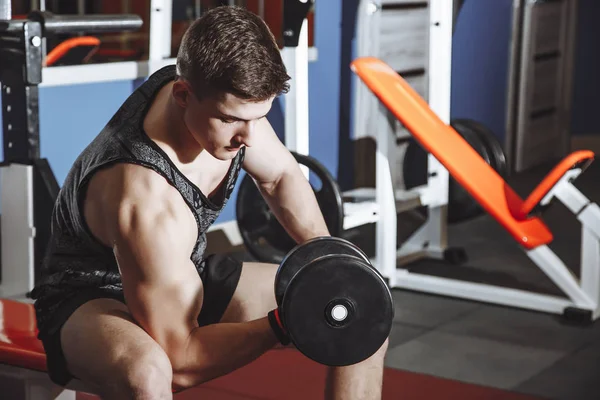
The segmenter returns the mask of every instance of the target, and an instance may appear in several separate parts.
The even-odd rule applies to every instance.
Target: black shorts
[[[204,297],[202,309],[198,317],[199,326],[204,326],[216,323],[220,321],[234,293],[239,281],[243,263],[225,255],[210,255],[205,260],[205,267],[200,275],[204,289]],[[99,298],[113,298],[125,303],[124,296],[110,296],[100,291],[86,291],[72,298],[61,305],[54,313],[52,325],[59,327],[50,334],[40,335],[47,358],[47,366],[49,375],[52,381],[61,386],[67,385],[73,376],[67,368],[66,361],[63,354],[60,337],[61,329],[64,324],[77,308],[91,300]]]

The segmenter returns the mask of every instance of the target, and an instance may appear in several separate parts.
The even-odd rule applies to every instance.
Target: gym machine
[[[430,13],[429,36],[429,92],[427,112],[434,111],[435,123],[418,125],[416,121],[425,111],[416,111],[403,102],[402,111],[391,103],[409,98],[412,105],[417,104],[411,90],[399,90],[387,96],[369,80],[389,70],[389,66],[379,62],[369,63],[368,71],[358,72],[357,63],[353,63],[353,70],[361,79],[360,87],[373,94],[364,109],[357,107],[357,129],[375,132],[377,145],[377,169],[376,196],[382,218],[377,223],[376,253],[374,263],[388,280],[390,287],[406,289],[557,314],[579,322],[590,322],[600,317],[600,248],[599,241],[600,213],[597,205],[585,197],[572,183],[593,159],[593,153],[574,153],[565,157],[524,201],[519,199],[505,182],[506,164],[497,146],[488,149],[487,159],[478,151],[480,156],[496,173],[491,175],[500,182],[496,203],[485,198],[492,189],[478,193],[476,187],[484,187],[486,183],[470,186],[466,179],[478,176],[471,168],[464,176],[457,171],[457,167],[444,152],[456,148],[448,142],[445,147],[440,145],[448,134],[455,141],[456,132],[471,145],[464,121],[449,121],[452,22],[455,15],[452,2],[441,0],[430,0],[429,5]],[[469,282],[458,278],[434,276],[411,268],[408,263],[420,259],[440,259],[458,264],[466,259],[463,250],[449,248],[446,238],[447,226],[452,194],[457,192],[452,187],[457,185],[454,179],[461,179],[461,187],[477,200],[476,205],[487,212],[508,230],[533,263],[559,288],[564,296],[551,296],[526,290],[503,287],[489,283]],[[370,115],[391,115],[403,124],[411,124],[410,134],[423,145],[428,144],[428,172],[425,185],[411,185],[406,178],[410,162],[410,147],[405,151],[405,190],[395,190],[390,178],[391,174],[387,150],[392,144],[385,126],[386,120]],[[576,277],[563,262],[548,246],[553,236],[541,219],[542,212],[555,200],[559,200],[576,215],[582,230],[580,276]],[[395,240],[396,222],[394,217],[406,209],[408,203],[400,199],[408,194],[418,195],[419,205],[428,207],[427,221],[397,249]],[[372,47],[360,53],[358,58],[379,57],[377,43],[369,42]],[[383,80],[383,87],[398,88],[402,79],[395,74],[390,75],[396,78]],[[526,226],[540,224],[539,231],[522,233],[514,226]],[[509,203],[510,208],[519,207],[522,212],[506,212],[502,219],[499,210],[508,210],[504,201]],[[426,143],[425,135],[435,136],[434,143]],[[362,14],[368,24],[375,19]],[[448,168],[453,168],[453,178],[449,179]],[[543,236],[546,240],[535,240],[535,235]],[[480,134],[484,131],[476,128]]]
[[[10,0],[0,1],[0,9],[3,13],[0,17],[0,81],[2,85],[3,159],[0,171],[0,198],[2,210],[1,240],[2,260],[2,271],[0,287],[0,297],[23,297],[32,289],[40,268],[50,233],[50,218],[59,187],[47,160],[40,156],[39,114],[38,87],[42,80],[42,69],[44,58],[42,47],[43,39],[53,34],[85,32],[91,34],[138,30],[143,23],[138,15],[55,15],[37,10],[29,14],[26,19],[11,19]]]
[[[562,292],[562,296],[549,295],[484,283],[464,281],[456,278],[431,276],[402,268],[395,271],[397,287],[409,288],[440,294],[551,313],[561,314],[569,320],[584,323],[592,322],[600,316],[600,207],[589,199],[573,184],[576,179],[595,159],[594,152],[587,150],[574,151],[559,162],[531,192],[527,198],[521,198],[501,176],[450,126],[439,118],[401,76],[381,60],[375,57],[361,57],[352,62],[352,69],[392,113],[409,128],[413,136],[451,172],[453,177],[458,180],[498,224],[503,227],[525,253]],[[555,238],[543,219],[544,211],[553,204],[555,199],[561,201],[576,217],[581,224],[581,275],[577,278],[549,246]]]

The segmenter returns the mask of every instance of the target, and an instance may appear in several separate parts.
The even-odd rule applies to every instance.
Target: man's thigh
[[[238,284],[234,293],[220,322],[244,322],[266,317],[269,311],[277,307],[274,290],[274,281],[279,265],[262,263],[244,262],[242,268],[241,275]]]
[[[117,300],[104,298],[89,301],[81,306],[73,313],[62,327],[60,335],[62,349],[68,370],[72,375],[101,392],[113,385],[119,386],[127,384],[131,374],[139,366],[153,365],[162,374],[166,374],[165,378],[171,380],[172,369],[168,358],[160,346],[140,327],[133,320],[126,306]]]

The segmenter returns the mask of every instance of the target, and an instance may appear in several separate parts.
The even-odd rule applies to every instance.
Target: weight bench
[[[423,98],[397,73],[389,66],[375,57],[361,57],[351,63],[351,68],[380,101],[411,133],[421,146],[440,162],[449,173],[517,242],[527,255],[562,291],[566,297],[550,296],[522,290],[424,275],[382,263],[377,266],[392,286],[546,312],[562,314],[590,321],[600,317],[600,207],[588,199],[573,185],[573,181],[588,167],[595,157],[592,151],[576,151],[564,158],[539,184],[526,199],[522,199],[504,180],[452,127],[442,121]],[[542,211],[550,205],[553,200],[559,200],[575,215],[582,225],[581,258],[581,275],[579,280],[547,245],[553,241],[553,234],[541,218]],[[382,214],[393,216],[394,198],[384,200],[387,209]],[[388,246],[381,258],[390,260],[392,251],[397,256],[397,248]]]
[[[38,333],[34,309],[32,304],[6,299],[0,299],[0,378],[15,381],[10,386],[25,400],[76,400],[76,392],[81,392],[95,394],[78,380],[72,380],[67,389],[54,384],[48,376],[46,366],[46,356],[41,342],[37,338]],[[6,388],[0,387],[0,397],[6,398]]]

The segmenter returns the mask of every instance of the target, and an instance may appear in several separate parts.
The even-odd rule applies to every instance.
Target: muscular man
[[[65,385],[74,377],[84,381],[107,399],[171,399],[172,391],[192,387],[240,368],[278,345],[278,337],[267,316],[276,306],[273,287],[277,265],[238,262],[222,255],[205,255],[206,231],[226,204],[242,167],[255,179],[271,209],[298,243],[329,234],[312,190],[291,153],[281,144],[266,118],[274,98],[287,91],[289,79],[274,39],[263,20],[241,8],[221,7],[209,11],[191,26],[184,36],[176,64],[157,71],[128,98],[104,128],[76,160],[65,181],[55,205],[52,222],[52,235],[42,281],[33,292],[40,333],[48,358],[49,374],[55,383]],[[353,366],[330,369],[326,396],[346,400],[380,398],[385,344],[375,355]]]

